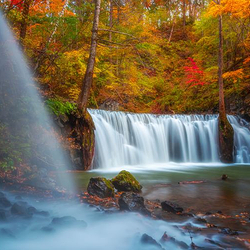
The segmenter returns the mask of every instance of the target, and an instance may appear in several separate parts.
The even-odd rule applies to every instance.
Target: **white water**
[[[139,165],[174,162],[183,163],[216,163],[220,162],[219,158],[218,137],[218,130],[217,115],[164,115],[138,114],[119,112],[114,112],[99,110],[89,110],[96,127],[96,147],[94,163],[94,168],[110,169],[126,165]],[[232,116],[228,116],[235,132],[235,161],[239,163],[250,163],[250,132],[245,121],[237,117]]]
[[[16,41],[2,15],[0,10],[0,122],[1,128],[5,126],[12,136],[7,147],[18,142],[17,146],[22,159],[26,157],[27,154],[32,156],[32,161],[30,164],[36,165],[40,167],[46,164],[55,168],[60,168],[60,170],[66,170],[71,165],[65,156],[56,138],[51,121],[45,109],[36,85],[33,80],[32,76],[24,57]],[[67,184],[73,191],[74,187],[73,182],[68,177],[61,180],[62,183],[69,183]]]
[[[234,129],[234,135],[235,155],[235,162],[240,163],[250,163],[250,136],[249,123],[248,123],[244,120],[238,117],[234,116],[228,116],[228,119],[232,125]]]
[[[119,250],[155,250],[160,248],[140,244],[140,239],[142,234],[146,233],[159,241],[165,231],[170,236],[185,242],[190,245],[190,236],[188,232],[183,233],[183,231],[175,226],[185,225],[189,222],[192,223],[192,220],[181,223],[171,223],[160,220],[154,220],[135,213],[105,213],[89,207],[85,204],[76,203],[72,201],[51,201],[50,203],[37,199],[24,198],[29,205],[35,206],[40,211],[49,211],[50,214],[47,218],[39,215],[34,215],[29,220],[18,216],[8,220],[12,221],[1,222],[0,231],[0,249],[3,250],[92,250],[102,249]],[[50,232],[43,231],[42,228],[48,226],[51,222],[53,218],[67,216],[73,216],[78,220],[82,220],[87,223],[87,227],[83,228],[66,224],[56,228]],[[199,235],[193,235],[195,243],[204,246],[208,245],[205,241],[205,236]],[[170,241],[166,243],[167,249],[176,249],[175,245]],[[14,197],[12,198],[7,194],[5,195],[13,202],[17,202]],[[2,233],[3,230],[9,234]],[[194,222],[192,225],[197,226]]]

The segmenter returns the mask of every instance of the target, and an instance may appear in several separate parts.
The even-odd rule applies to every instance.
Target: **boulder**
[[[163,236],[161,238],[160,242],[164,244],[168,242],[170,242],[176,246],[176,249],[189,249],[189,247],[185,242],[176,240],[175,238],[168,236],[166,232],[164,232]]]
[[[11,208],[11,213],[12,215],[25,216],[32,216],[32,213],[24,206],[26,205],[16,203],[15,202]]]
[[[12,215],[16,215],[25,217],[26,218],[31,218],[34,214],[38,214],[42,213],[39,211],[34,207],[29,205],[27,202],[20,201],[15,203],[14,203],[10,210]]]
[[[85,228],[87,226],[86,222],[81,220],[77,220],[77,219],[71,216],[66,216],[62,217],[54,218],[51,223],[51,225],[58,227],[65,226],[67,227],[72,226],[77,226]]]
[[[183,208],[180,207],[176,204],[172,203],[168,201],[165,201],[161,203],[162,209],[165,211],[173,213],[181,213],[183,212]]]
[[[229,177],[225,174],[224,173],[221,177],[221,180],[227,180],[228,178]]]
[[[5,211],[1,209],[0,212],[0,222],[5,221],[7,220],[6,213]]]
[[[120,210],[124,211],[139,212],[143,214],[148,215],[150,216],[151,214],[146,208],[144,202],[144,198],[139,195],[135,193],[122,193],[118,201],[118,202],[120,209]]]
[[[103,177],[94,177],[96,178],[91,178],[87,188],[87,190],[90,195],[97,196],[101,198],[114,197],[114,187],[112,183],[110,181]]]
[[[163,250],[165,248],[161,248],[163,247],[154,239],[150,236],[146,234],[143,234],[141,238],[141,242],[143,245],[147,245],[152,247],[153,245],[154,249],[159,249]]]
[[[221,228],[220,231],[220,233],[234,236],[235,235],[239,235],[239,233],[238,232],[233,230],[229,228]]]
[[[125,170],[123,170],[115,177],[111,180],[111,181],[115,187],[118,191],[128,191],[135,192],[137,193],[141,191],[142,187],[140,184],[131,173]]]
[[[78,220],[74,217],[70,216],[64,216],[62,217],[58,217],[54,218],[48,226],[42,228],[43,231],[48,232],[52,232],[56,230],[57,229],[67,228],[72,227],[82,228],[86,228],[87,224],[86,222],[82,220]]]
[[[4,196],[0,197],[0,206],[3,207],[10,207],[11,206],[11,202],[5,197]]]

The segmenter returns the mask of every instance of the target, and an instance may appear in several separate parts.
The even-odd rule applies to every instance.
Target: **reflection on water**
[[[200,166],[196,165],[192,166],[180,165],[169,165],[165,166],[161,165],[153,166],[150,171],[146,168],[132,168],[124,167],[124,169],[131,171],[143,186],[142,195],[146,198],[151,200],[158,199],[175,201],[185,208],[191,208],[199,212],[217,211],[222,210],[229,213],[244,210],[250,203],[250,184],[249,186],[250,175],[249,166],[245,165],[221,165],[217,167],[213,166]],[[112,178],[123,168],[120,168],[113,172],[101,171],[94,171],[79,173],[71,173],[75,179],[79,189],[86,190],[87,184],[89,180],[92,176],[104,176],[108,178]],[[194,180],[203,180],[205,183],[195,184],[178,184],[178,182],[189,181],[193,181]],[[226,181],[222,181],[221,177],[225,172],[230,178]],[[152,168],[159,170],[154,172]]]

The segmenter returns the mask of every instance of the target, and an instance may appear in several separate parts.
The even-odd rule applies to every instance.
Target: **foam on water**
[[[182,241],[189,245],[191,243],[189,234],[184,235],[176,226],[182,226],[182,223],[171,223],[160,220],[154,220],[135,213],[114,213],[108,214],[98,211],[94,208],[90,208],[86,205],[72,202],[59,201],[44,202],[39,200],[27,199],[24,200],[39,210],[49,211],[50,215],[49,217],[34,216],[28,220],[16,217],[12,223],[1,223],[1,227],[10,233],[11,232],[14,236],[13,238],[8,235],[0,233],[0,248],[11,250],[21,249],[30,250],[42,250],[46,249],[51,250],[80,250],[84,249],[91,250],[101,249],[120,250],[143,250],[148,249],[152,250],[157,248],[152,246],[142,245],[140,241],[141,236],[145,233],[159,241],[165,231],[170,236]],[[42,230],[42,228],[48,226],[53,218],[58,217],[66,216],[68,215],[73,216],[78,220],[84,220],[87,224],[87,228],[81,228],[73,226],[62,225],[54,231],[48,232]],[[195,234],[194,239],[195,243],[204,245],[205,236]],[[175,249],[176,246],[169,241],[164,245],[170,249]],[[15,197],[6,196],[12,201]]]

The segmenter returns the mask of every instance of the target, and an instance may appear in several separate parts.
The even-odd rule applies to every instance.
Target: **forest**
[[[218,54],[219,34],[217,16],[222,13],[223,19],[223,52],[224,66],[223,75],[226,104],[228,112],[245,114],[249,107],[249,87],[250,47],[249,0],[222,0],[220,6],[212,1],[200,0],[168,0],[142,1],[132,0],[126,1],[112,0],[108,1],[103,0],[100,7],[97,47],[93,80],[88,101],[88,107],[97,108],[106,103],[112,103],[119,106],[119,110],[143,113],[147,112],[164,114],[218,112]],[[88,61],[95,5],[93,1],[60,1],[17,0],[5,1],[1,0],[1,7],[5,15],[11,23],[17,38],[21,43],[35,77],[41,85],[41,91],[50,100],[51,106],[56,102],[76,102],[80,92]]]
[[[0,249],[7,250],[98,250],[226,249],[250,249],[250,4],[248,0],[35,0],[0,0]]]

